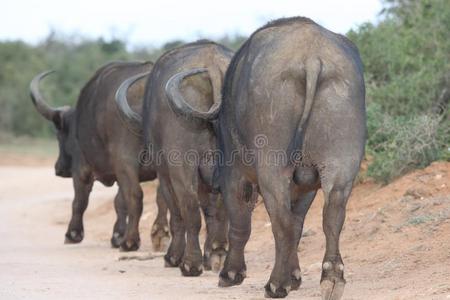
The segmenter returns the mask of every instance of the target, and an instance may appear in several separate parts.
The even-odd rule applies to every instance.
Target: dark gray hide
[[[219,217],[219,222],[208,221],[216,214],[223,215],[225,210],[218,200],[218,195],[212,194],[214,165],[205,156],[208,152],[216,149],[216,137],[213,123],[197,118],[201,116],[208,120],[217,115],[216,109],[220,108],[222,81],[232,55],[231,51],[220,45],[207,41],[200,41],[171,50],[164,54],[155,64],[149,77],[145,96],[143,117],[145,137],[166,198],[171,215],[171,224],[172,242],[165,257],[166,265],[171,266],[179,265],[184,276],[199,276],[202,271],[202,254],[199,244],[198,236],[201,225],[199,203],[207,217],[207,226],[213,226],[211,236],[205,243],[204,265],[209,267],[211,260],[223,260],[226,247],[227,220],[223,217]],[[188,106],[197,108],[192,117],[187,117],[183,110],[187,106],[178,107],[184,102]]]
[[[323,262],[321,285],[323,299],[341,299],[345,283],[343,274],[344,266],[339,250],[339,238],[345,217],[345,207],[363,156],[366,136],[365,92],[362,65],[356,47],[344,37],[329,31],[306,18],[299,17],[274,21],[256,31],[244,44],[233,58],[225,76],[222,106],[219,113],[218,126],[218,146],[224,157],[219,169],[219,185],[228,212],[230,224],[229,237],[230,249],[220,276],[219,285],[224,287],[240,284],[244,280],[246,272],[244,249],[251,232],[251,212],[258,193],[262,195],[271,220],[273,234],[275,238],[276,258],[270,279],[265,288],[267,297],[285,297],[291,289],[298,289],[301,283],[301,275],[297,253],[305,216],[319,188],[324,191],[323,225],[326,238],[326,250]],[[187,116],[192,116],[188,109],[183,109]]]
[[[59,145],[59,156],[55,167],[56,175],[73,178],[75,194],[72,207],[72,217],[66,235],[66,243],[80,243],[84,237],[83,220],[83,214],[88,204],[88,200],[94,180],[98,180],[109,187],[117,180],[119,186],[119,190],[114,202],[117,215],[117,220],[114,226],[111,242],[114,247],[121,245],[124,250],[137,250],[140,242],[138,228],[139,219],[142,211],[142,192],[139,182],[156,179],[156,173],[149,168],[141,167],[138,162],[139,153],[143,149],[141,136],[130,131],[117,112],[117,108],[114,99],[114,92],[123,80],[138,73],[149,72],[154,63],[135,63],[113,62],[100,68],[82,89],[75,108],[66,107],[54,109],[47,105],[39,91],[39,81],[50,72],[42,73],[34,78],[30,86],[32,99],[38,111],[47,119],[55,123]],[[164,199],[158,194],[158,205],[159,211],[152,230],[153,241],[156,246],[156,250],[160,250],[168,236],[167,215],[167,210]],[[132,104],[138,111],[141,107],[144,90],[145,80],[140,80],[130,90],[128,96]]]
[[[274,21],[256,31],[234,56],[226,75],[223,92],[223,102],[219,117],[219,143],[225,162],[234,161],[230,164],[224,163],[220,169],[220,187],[230,218],[229,242],[230,248],[224,267],[220,274],[220,287],[240,284],[245,277],[246,267],[244,257],[244,248],[250,235],[251,213],[248,203],[257,191],[261,194],[270,217],[275,240],[276,260],[269,281],[265,288],[268,297],[285,297],[291,289],[297,289],[302,281],[297,253],[305,216],[319,188],[324,191],[323,225],[326,238],[326,250],[323,262],[321,285],[323,299],[340,299],[345,285],[343,273],[344,266],[339,250],[339,238],[345,217],[345,207],[363,156],[366,136],[365,91],[362,64],[356,47],[344,37],[327,30],[306,18],[299,17]],[[243,155],[233,156],[234,151],[256,154],[253,159],[246,159]]]

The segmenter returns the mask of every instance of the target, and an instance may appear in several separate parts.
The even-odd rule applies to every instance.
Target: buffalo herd
[[[72,215],[65,237],[66,243],[80,243],[84,238],[83,217],[94,180],[110,186],[117,182],[119,189],[114,201],[117,218],[112,231],[111,245],[125,251],[134,251],[140,247],[139,223],[143,208],[143,191],[139,183],[158,179],[157,198],[158,213],[151,232],[154,251],[168,250],[164,258],[166,267],[179,267],[183,276],[199,276],[204,270],[219,271],[219,287],[227,287],[241,284],[247,275],[244,251],[251,232],[251,215],[259,194],[270,217],[275,243],[275,262],[265,290],[266,297],[281,298],[301,286],[301,274],[297,252],[305,217],[319,188],[324,193],[323,226],[326,242],[320,283],[322,299],[342,299],[345,284],[343,260],[339,248],[339,238],[344,222],[347,202],[364,153],[366,133],[365,90],[362,65],[357,48],[346,37],[332,32],[303,16],[272,21],[254,32],[235,53],[224,46],[207,40],[202,40],[167,51],[155,62],[112,62],[98,69],[81,90],[75,107],[50,107],[40,92],[38,83],[52,71],[40,73],[30,83],[31,98],[38,112],[56,127],[60,154],[55,165],[56,176],[72,177],[75,195],[72,205]],[[199,240],[202,211],[206,226],[206,237],[202,252]],[[170,214],[170,224],[167,220],[167,209]]]

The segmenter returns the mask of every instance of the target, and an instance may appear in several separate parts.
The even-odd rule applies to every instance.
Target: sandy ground
[[[116,189],[96,185],[85,218],[85,239],[80,245],[63,245],[64,235],[70,216],[70,209],[73,192],[71,180],[57,178],[53,174],[52,161],[48,159],[19,159],[3,155],[0,161],[0,233],[4,242],[0,248],[0,299],[248,299],[264,299],[263,287],[269,276],[273,264],[274,248],[270,222],[263,206],[259,204],[254,211],[252,236],[246,249],[248,276],[241,286],[229,288],[217,288],[217,273],[206,272],[197,278],[183,278],[178,269],[164,268],[161,253],[153,253],[154,259],[142,261],[118,259],[128,255],[108,246],[114,218],[112,200]],[[406,176],[385,187],[369,183],[360,184],[354,190],[348,206],[347,218],[341,241],[341,251],[345,262],[347,286],[344,299],[450,299],[450,163],[440,162]],[[321,262],[324,251],[324,239],[321,227],[322,194],[319,193],[308,215],[305,226],[305,235],[299,247],[299,255],[303,276],[303,287],[287,296],[292,299],[320,299],[319,283]],[[155,183],[144,184],[145,196],[145,210],[141,224],[142,247],[137,255],[147,256],[151,251],[149,229],[155,215]]]

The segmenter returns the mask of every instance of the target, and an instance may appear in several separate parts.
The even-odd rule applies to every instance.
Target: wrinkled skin
[[[322,299],[341,299],[345,283],[343,262],[339,249],[339,237],[344,222],[346,204],[363,155],[366,137],[365,92],[361,62],[356,48],[344,37],[333,33],[305,18],[280,19],[269,24],[254,33],[233,58],[225,78],[222,107],[219,116],[219,143],[226,163],[231,160],[233,152],[245,148],[263,158],[245,161],[242,155],[236,156],[233,164],[223,164],[220,169],[220,188],[228,212],[230,224],[229,237],[229,252],[220,275],[219,285],[225,287],[239,284],[244,280],[246,271],[244,249],[250,235],[251,211],[248,204],[260,193],[270,217],[275,241],[276,258],[274,266],[265,290],[268,297],[281,298],[301,285],[301,275],[297,251],[306,214],[319,188],[324,192],[323,222],[326,244],[321,281]],[[274,150],[281,151],[287,159],[267,160]],[[291,154],[300,151],[301,159],[291,159]]]
[[[152,67],[152,63],[109,63],[99,69],[82,90],[75,108],[66,108],[53,114],[51,119],[56,126],[59,145],[59,156],[55,166],[55,172],[57,176],[73,178],[75,195],[72,205],[72,216],[67,230],[65,243],[78,243],[82,241],[84,236],[83,215],[86,209],[93,182],[97,180],[110,187],[117,180],[119,189],[114,201],[117,218],[114,227],[111,242],[113,247],[120,247],[125,251],[138,249],[140,241],[138,229],[139,219],[142,212],[142,191],[139,182],[156,179],[156,174],[152,169],[140,166],[138,160],[138,154],[143,149],[141,138],[130,131],[124,122],[119,118],[114,100],[114,92],[123,79],[135,74],[149,71]],[[155,237],[157,244],[156,250],[163,250],[164,244],[160,242],[168,238],[167,208],[164,200],[158,200],[158,215],[153,226],[152,233]],[[145,82],[142,80],[129,90],[129,100],[138,110],[141,106]],[[163,196],[158,195],[158,199]]]
[[[201,160],[207,151],[216,149],[216,140],[213,125],[209,122],[185,118],[176,114],[168,104],[165,88],[168,80],[178,72],[200,67],[208,69],[208,73],[198,74],[184,79],[181,85],[181,93],[191,104],[206,111],[216,99],[215,95],[220,95],[223,77],[232,54],[230,50],[209,41],[200,41],[195,43],[182,46],[166,53],[156,62],[149,77],[144,102],[143,122],[145,134],[162,189],[169,208],[172,240],[165,258],[166,266],[179,266],[184,276],[199,276],[202,272],[202,262],[206,269],[219,267],[224,258],[227,246],[226,236],[228,225],[225,210],[218,195],[213,193],[212,177],[214,166],[206,164],[202,160],[189,163],[182,157],[190,151],[196,153]],[[204,213],[208,234],[205,244],[203,258],[198,238],[201,225],[201,218],[199,206]],[[178,152],[181,157],[171,157],[170,153]]]

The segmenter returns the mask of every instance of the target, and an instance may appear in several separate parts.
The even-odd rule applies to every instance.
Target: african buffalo
[[[140,239],[138,229],[139,220],[142,212],[142,202],[143,194],[139,182],[156,179],[156,172],[149,168],[141,166],[138,161],[139,152],[143,149],[141,137],[119,117],[114,99],[115,91],[123,80],[137,73],[148,72],[152,69],[153,63],[149,62],[144,63],[134,62],[130,63],[120,62],[112,62],[100,68],[82,89],[75,108],[64,107],[52,108],[45,101],[39,90],[39,81],[52,72],[45,72],[38,75],[32,80],[30,87],[32,100],[38,111],[56,126],[59,145],[59,156],[55,166],[56,175],[63,177],[73,177],[75,195],[72,206],[72,217],[66,235],[66,243],[80,243],[84,237],[83,220],[83,214],[88,204],[88,198],[95,179],[110,187],[116,180],[119,186],[119,190],[114,202],[117,218],[114,227],[111,242],[113,247],[120,247],[124,250],[137,250],[140,244]],[[169,236],[169,231],[167,219],[167,208],[161,193],[157,193],[158,215],[152,227],[152,239],[155,250],[161,250]],[[145,81],[141,80],[130,89],[128,96],[134,108],[139,110],[142,106]]]
[[[149,75],[144,98],[143,119],[144,136],[149,150],[150,163],[157,172],[162,191],[167,201],[171,217],[170,222],[172,241],[165,257],[166,266],[179,266],[184,276],[199,276],[202,272],[202,253],[200,248],[198,235],[201,227],[201,217],[199,209],[199,203],[204,212],[208,229],[213,235],[206,240],[204,248],[204,267],[209,268],[213,261],[222,262],[226,253],[228,221],[225,217],[225,209],[215,194],[213,180],[214,160],[208,158],[207,154],[216,149],[216,140],[214,127],[211,123],[197,118],[196,112],[191,110],[192,106],[209,109],[206,113],[197,112],[202,119],[213,119],[217,114],[220,103],[223,78],[232,55],[231,50],[212,42],[203,40],[176,48],[167,52],[158,59]],[[126,97],[119,96],[127,93],[119,91],[117,100],[124,116],[139,126],[141,119],[127,107]],[[194,118],[185,118],[186,114],[178,115],[185,109],[192,113]],[[220,222],[215,222],[212,218],[216,213]]]
[[[343,261],[339,249],[339,237],[344,222],[346,205],[364,153],[366,134],[365,92],[362,64],[357,48],[343,36],[332,32],[303,17],[275,20],[257,30],[243,45],[232,59],[224,80],[223,101],[218,118],[218,135],[224,163],[219,167],[219,185],[229,216],[229,252],[220,275],[219,285],[225,287],[239,284],[244,280],[246,270],[244,251],[251,229],[251,204],[256,198],[257,193],[261,194],[270,217],[275,241],[276,259],[269,281],[265,288],[268,297],[285,297],[291,289],[297,289],[301,283],[301,274],[297,253],[305,216],[319,188],[324,192],[323,227],[326,239],[326,249],[322,266],[321,287],[323,299],[341,299],[345,285]],[[182,114],[192,115],[186,108]]]

